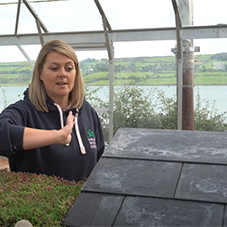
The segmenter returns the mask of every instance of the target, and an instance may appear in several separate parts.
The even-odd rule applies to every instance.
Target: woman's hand
[[[24,150],[38,148],[36,147],[41,147],[48,146],[54,144],[68,145],[70,143],[71,139],[71,134],[74,123],[74,116],[73,116],[71,111],[70,110],[65,127],[59,130],[48,130],[36,129],[25,127],[24,129],[23,144],[23,148]]]
[[[70,111],[68,117],[67,116],[67,121],[65,127],[63,127],[63,128],[59,130],[60,135],[59,140],[60,138],[59,143],[60,144],[66,145],[70,143],[71,139],[71,134],[74,123],[74,116],[72,115],[72,111]]]

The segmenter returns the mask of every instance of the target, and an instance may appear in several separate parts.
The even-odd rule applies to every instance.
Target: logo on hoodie
[[[94,132],[92,130],[88,129],[87,132],[88,140],[91,148],[97,149],[95,148],[97,148],[95,138]]]

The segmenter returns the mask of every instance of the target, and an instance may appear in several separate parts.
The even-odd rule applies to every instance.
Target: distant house
[[[82,69],[82,71],[94,71],[93,68],[84,68],[86,69]]]
[[[162,67],[155,67],[154,69],[157,71],[162,70]]]

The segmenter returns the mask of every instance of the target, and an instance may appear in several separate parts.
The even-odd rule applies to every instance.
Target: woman
[[[84,98],[84,86],[76,54],[70,45],[60,40],[52,40],[44,45],[41,50],[36,61],[30,86],[24,93],[24,99],[8,106],[0,115],[0,155],[8,157],[11,171],[36,173],[58,176],[68,180],[72,180],[79,181],[87,178],[104,151],[104,142],[103,135],[99,119],[94,109]]]

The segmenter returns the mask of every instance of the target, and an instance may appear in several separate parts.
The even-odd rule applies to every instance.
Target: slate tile
[[[150,227],[154,226],[163,227],[170,226],[177,227],[175,226],[186,227],[222,227],[224,205],[208,203],[187,201],[174,200],[166,199],[160,199],[140,197],[126,197],[119,213],[113,226],[116,227],[130,226],[145,227]]]
[[[82,191],[87,191],[115,193],[119,194],[151,196],[165,197],[172,198],[175,190],[181,167],[181,163],[165,162],[152,161],[142,160],[120,159],[108,158],[102,158],[96,166],[89,177],[87,181],[83,186]]]
[[[220,165],[198,164],[184,164],[181,175],[180,174],[179,183],[176,192],[175,198],[179,198],[191,200],[205,201],[221,203],[227,203],[227,165]]]
[[[87,227],[96,226],[98,227],[103,226],[107,227],[113,225],[114,220],[119,210],[123,200],[125,196],[108,195],[104,194],[88,193],[80,193],[76,200],[63,221],[62,225],[68,227],[74,227],[89,226]]]
[[[223,227],[227,227],[227,206],[225,205],[224,218],[224,220]]]
[[[104,154],[104,157],[116,157],[140,159],[161,160],[206,163],[227,163],[227,142],[226,138],[227,134],[223,132],[212,132],[180,130],[168,130],[129,128],[120,128],[107,148]]]

